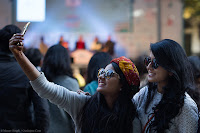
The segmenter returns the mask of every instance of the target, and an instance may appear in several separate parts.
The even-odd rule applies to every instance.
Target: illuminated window
[[[40,22],[45,20],[45,12],[46,4],[46,0],[17,0],[17,12],[16,17],[17,21],[22,22],[29,21]]]

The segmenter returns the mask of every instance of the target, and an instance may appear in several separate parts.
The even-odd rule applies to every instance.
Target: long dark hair
[[[50,47],[47,52],[44,58],[42,67],[41,71],[42,70],[49,81],[54,81],[52,80],[58,76],[63,75],[67,75],[71,77],[73,77],[72,74],[72,70],[70,64],[71,64],[70,59],[69,53],[68,52],[63,46],[59,45],[55,45],[51,47]]]
[[[87,81],[86,79],[87,84],[91,82],[92,81],[97,80],[97,77],[98,71],[101,67],[102,68],[106,67],[112,59],[112,58],[108,53],[102,52],[98,52],[94,54],[90,60],[88,65],[87,72]]]
[[[112,65],[117,73],[120,75],[120,81],[123,85],[119,95],[116,101],[112,110],[109,109],[105,100],[104,96],[100,93],[98,92],[93,95],[86,103],[81,111],[78,116],[79,126],[82,133],[92,133],[96,132],[103,133],[112,133],[110,132],[120,133],[124,132],[127,133],[131,133],[133,129],[132,123],[136,115],[136,108],[134,104],[133,104],[131,100],[133,96],[133,94],[131,91],[133,86],[129,86],[122,72],[119,67],[116,63],[112,63]]]
[[[169,72],[170,72],[174,75],[170,76],[169,77],[168,84],[164,87],[163,88],[164,91],[163,96],[160,102],[153,108],[155,116],[153,121],[149,125],[148,129],[152,129],[158,132],[159,133],[164,133],[165,130],[168,129],[172,119],[176,117],[178,115],[182,108],[184,103],[185,93],[187,89],[192,88],[193,88],[193,78],[191,72],[191,67],[185,52],[181,46],[176,42],[172,40],[168,39],[165,39],[161,41],[150,45],[150,49],[155,57],[159,65]],[[149,105],[153,98],[157,88],[157,84],[155,83],[149,83],[147,101],[145,107],[145,112],[146,112]]]

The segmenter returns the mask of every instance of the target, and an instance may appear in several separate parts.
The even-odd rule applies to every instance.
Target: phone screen
[[[29,25],[30,25],[30,22],[28,22],[24,27],[23,31],[21,33],[23,36],[25,34],[27,30]]]
[[[30,25],[30,22],[26,23],[26,25],[24,27],[22,32],[20,33],[24,36],[27,30],[29,25]],[[24,45],[20,42],[21,43],[17,43],[18,46],[21,46]]]

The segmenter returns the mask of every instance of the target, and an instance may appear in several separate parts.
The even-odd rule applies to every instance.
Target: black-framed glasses
[[[106,71],[105,70],[104,68],[100,68],[98,71],[97,79],[98,77],[99,79],[99,75],[100,77],[103,73],[106,79],[109,79],[114,76],[115,73],[118,77],[120,79],[119,73],[118,75],[114,70],[110,69]]]
[[[145,67],[146,66],[148,66],[150,62],[152,64],[152,68],[155,69],[157,69],[159,65],[158,64],[155,58],[154,58],[152,61],[150,57],[146,57],[144,60]]]

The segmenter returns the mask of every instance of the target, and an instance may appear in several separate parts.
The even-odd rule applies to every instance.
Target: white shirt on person
[[[180,113],[175,118],[170,121],[173,123],[170,123],[169,127],[170,128],[166,130],[165,133],[195,133],[197,132],[198,124],[198,118],[199,120],[198,113],[198,109],[196,104],[192,98],[186,93],[186,96],[184,100],[184,104],[182,108]],[[141,121],[142,126],[142,130],[151,116],[152,116],[153,110],[152,108],[160,102],[163,95],[161,93],[157,92],[155,94],[153,99],[150,103],[147,109],[147,113],[145,113],[145,103],[147,99],[148,89],[147,85],[146,87],[145,85],[139,92],[134,95],[133,100],[133,101],[136,105],[140,121]],[[149,131],[152,132],[154,131]]]

